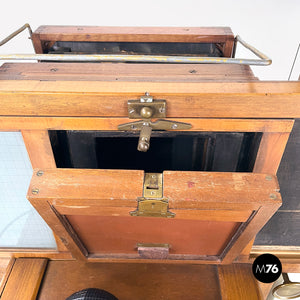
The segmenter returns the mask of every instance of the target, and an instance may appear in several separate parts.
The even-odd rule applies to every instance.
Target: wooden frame
[[[220,256],[210,257],[187,255],[170,255],[170,260],[149,260],[154,262],[174,263],[178,262],[197,263],[231,263],[273,214],[281,204],[281,198],[278,192],[278,185],[276,177],[269,177],[264,174],[238,173],[228,173],[186,172],[164,171],[164,197],[169,198],[169,210],[176,212],[176,219],[186,219],[205,220],[222,222],[227,221],[242,223],[231,239],[230,243],[224,248]],[[142,194],[144,172],[131,170],[94,170],[72,169],[44,169],[34,171],[28,194],[28,199],[69,249],[75,258],[80,259],[87,257],[87,261],[110,261],[127,260],[133,262],[147,262],[137,255],[110,254],[97,256],[89,254],[85,247],[64,215],[111,216],[125,216],[129,218],[140,218],[136,217],[130,217],[129,212],[136,209],[136,198]],[[189,190],[184,189],[186,182],[195,182]],[[39,190],[37,194],[32,191]],[[42,176],[37,175],[42,171]]]
[[[230,82],[224,76],[216,82],[209,82],[207,77],[196,79],[183,79],[188,70],[182,72],[180,79],[175,79],[178,75],[172,77],[171,82],[163,78],[164,74],[155,74],[153,66],[140,64],[136,77],[127,76],[125,72],[121,81],[115,75],[99,79],[89,75],[83,79],[76,77],[66,80],[66,74],[60,78],[49,74],[56,74],[58,68],[68,68],[68,64],[44,64],[39,64],[49,67],[50,72],[45,71],[46,81],[34,80],[35,73],[29,73],[22,79],[20,74],[15,78],[5,77],[4,72],[0,81],[0,130],[9,131],[21,130],[33,167],[56,168],[47,130],[116,130],[118,124],[131,121],[127,118],[127,99],[137,99],[148,90],[154,98],[166,99],[168,104],[167,119],[191,123],[194,131],[253,132],[263,132],[262,139],[253,172],[276,174],[285,146],[293,125],[293,118],[300,118],[300,87],[298,82],[264,82],[256,81],[252,73],[245,68],[241,75],[237,75],[239,79],[232,77]],[[106,41],[149,42],[153,41],[188,42],[214,42],[223,44],[224,55],[230,57],[233,44],[233,33],[227,28],[167,28],[116,28],[48,26],[42,26],[31,36],[37,53],[42,53],[56,41]],[[10,250],[0,253],[4,255],[14,252],[14,255],[45,256],[53,258],[72,258],[62,241],[57,237],[58,251],[17,252]],[[190,65],[191,70],[201,73],[202,66]],[[144,71],[148,74],[143,82],[136,80],[143,77]],[[173,73],[172,66],[168,66],[168,76]],[[248,255],[251,247],[249,247],[241,254]],[[227,66],[228,70],[237,68]],[[221,67],[213,66],[216,70]],[[36,148],[40,154],[38,157]]]
[[[20,259],[13,260],[11,271],[7,276],[6,285],[3,291],[1,299],[36,299],[37,294],[40,299],[65,299],[75,292],[91,286],[108,291],[120,299],[155,299],[159,297],[172,300],[184,297],[188,294],[192,299],[239,299],[250,300],[255,299],[260,300],[264,299],[259,286],[252,274],[250,265],[242,264],[237,264],[217,266],[211,265],[174,265],[152,264],[132,264],[122,263],[108,264],[102,263],[100,269],[98,264],[88,264],[78,261],[48,261],[44,259]]]
[[[175,27],[171,28],[165,27],[107,27],[85,26],[40,26],[32,35],[32,39],[36,53],[43,53],[57,41],[75,41],[98,42],[157,42],[180,43],[215,43],[219,45],[222,50],[224,57],[231,57],[234,41],[233,33],[229,27]]]
[[[43,166],[46,168],[54,168],[54,160],[47,130],[53,129],[60,130],[115,130],[118,124],[129,121],[127,118],[110,118],[108,121],[106,118],[92,117],[85,118],[79,117],[44,117],[34,116],[26,117],[4,116],[1,120],[1,130],[6,131],[15,131],[19,128],[23,128],[22,133],[30,157],[32,161],[33,166]],[[261,143],[257,154],[267,158],[261,161],[266,168],[265,171],[261,165],[256,163],[254,168],[260,168],[260,173],[266,173],[275,174],[281,159],[287,139],[293,125],[294,120],[284,119],[277,120],[273,119],[209,119],[193,118],[195,119],[178,118],[177,121],[190,122],[193,126],[193,131],[199,131],[248,132],[263,132],[263,138],[266,134],[274,136],[284,136],[284,139],[275,139],[281,152],[277,152],[276,157],[264,155],[270,150],[270,143]],[[30,250],[24,251],[7,249],[2,252],[1,256],[6,256],[13,252],[15,257],[29,256],[30,257],[48,257],[54,259],[69,259],[72,257],[64,244],[65,238],[61,239],[56,236],[56,240],[58,247],[57,251],[46,251],[41,250],[35,251]],[[249,254],[250,246],[247,251],[243,253],[246,258]],[[51,216],[52,220],[58,220],[57,216]],[[45,211],[51,212],[48,207],[44,207]],[[241,257],[240,261],[246,260]],[[74,247],[77,247],[75,242]]]

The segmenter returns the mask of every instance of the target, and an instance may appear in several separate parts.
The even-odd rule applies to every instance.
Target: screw
[[[272,199],[276,199],[278,197],[274,194],[272,193],[268,196]]]
[[[153,195],[156,193],[153,191],[152,190],[150,194]]]
[[[138,128],[134,125],[131,125],[131,129],[135,130],[136,129]]]
[[[272,176],[268,175],[265,177],[266,180],[271,181],[272,180]]]
[[[150,177],[155,178],[156,178],[156,175],[153,175]]]
[[[160,108],[159,109],[160,114],[161,113],[165,113],[165,109],[166,108],[162,107]]]
[[[149,97],[148,96],[150,95],[149,92],[145,92],[145,96]]]
[[[37,176],[41,176],[45,173],[41,170],[40,170],[36,173]]]
[[[179,126],[177,124],[173,124],[171,127],[173,129],[175,129]]]
[[[133,109],[132,109],[128,112],[131,114],[132,114],[136,111]]]
[[[33,188],[31,192],[33,192],[31,193],[35,195],[39,193],[39,189],[35,188],[34,189]]]

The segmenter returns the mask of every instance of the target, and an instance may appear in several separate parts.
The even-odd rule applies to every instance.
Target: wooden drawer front
[[[276,177],[264,174],[244,173],[190,172],[164,171],[163,176],[163,196],[168,198],[170,211],[175,214],[174,218],[132,216],[129,214],[137,208],[137,198],[143,196],[144,171],[117,170],[56,169],[35,170],[29,190],[28,197],[31,202],[74,255],[78,258],[86,258],[90,260],[121,259],[131,259],[135,261],[142,261],[137,250],[139,244],[168,244],[169,251],[165,261],[180,261],[184,260],[200,263],[213,263],[230,262],[239,254],[281,204],[281,198]]]

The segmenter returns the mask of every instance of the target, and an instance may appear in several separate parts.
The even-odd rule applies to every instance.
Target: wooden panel
[[[99,64],[93,63],[43,63],[39,64],[35,63],[5,63],[0,68],[0,80],[58,80],[93,81],[122,81],[175,82],[228,81],[242,80],[246,81],[257,80],[249,66],[245,65],[229,65],[173,64],[149,64],[103,63]]]
[[[56,166],[49,138],[48,131],[44,130],[37,131],[37,130],[33,131],[29,130],[21,130],[22,134],[25,145],[31,162],[32,168],[56,168]]]
[[[266,205],[262,207],[254,214],[252,219],[246,224],[244,223],[243,225],[248,225],[235,235],[231,243],[230,243],[222,254],[222,258],[223,258],[222,262],[225,264],[232,263],[233,260],[245,249],[245,245],[248,245],[252,241],[255,236],[261,229],[281,205],[281,197],[277,198],[272,205]]]
[[[131,202],[132,204],[130,207],[128,202],[125,204],[129,206],[124,205],[120,207],[115,204],[110,206],[104,206],[104,203],[98,204],[97,201],[84,201],[84,204],[81,200],[71,199],[73,200],[68,200],[58,201],[60,200],[48,201],[53,205],[55,205],[55,209],[62,215],[74,215],[107,216],[116,216],[125,217],[129,216],[130,211],[136,210],[136,202]],[[250,215],[250,211],[244,210],[217,210],[181,209],[176,211],[176,219],[194,220],[225,221],[242,222],[246,222]],[[108,205],[110,204],[106,203]]]
[[[32,168],[56,168],[56,164],[54,158],[52,149],[49,137],[47,130],[21,130],[25,146],[31,162]],[[54,235],[56,241],[58,251],[67,251],[67,249],[58,237],[54,233]]]
[[[114,42],[182,42],[188,43],[223,42],[234,39],[233,33],[229,27],[108,27],[86,26],[41,26],[33,33],[33,37],[38,36],[39,40],[50,41],[91,41]]]
[[[276,174],[283,154],[289,137],[289,133],[264,133],[261,141],[253,171],[257,173],[265,173]]]
[[[277,205],[275,200],[271,200],[269,196],[274,193],[279,201],[277,203],[280,203],[280,194],[278,193],[279,187],[276,177],[270,177],[271,181],[266,175],[249,173],[230,173],[208,172],[186,172],[164,171],[163,181],[164,183],[164,196],[169,198],[169,205],[170,209],[174,208],[178,208],[182,206],[186,207],[195,208],[196,203],[202,206],[206,202],[213,204],[219,202],[223,205],[234,203],[238,204],[240,210],[244,205],[256,203],[272,204]]]
[[[126,118],[77,117],[8,117],[2,116],[0,120],[0,131],[13,131],[21,129],[26,130],[109,130],[107,131],[117,130],[118,125],[130,122],[132,122],[132,119]],[[247,119],[217,119],[173,118],[170,119],[174,121],[190,123],[192,126],[191,131],[210,132],[208,131],[223,132],[290,132],[293,127],[294,121],[285,119],[271,120]]]
[[[213,256],[220,255],[227,244],[241,223],[229,222],[200,221],[173,219],[143,217],[143,218],[127,216],[128,217],[110,217],[88,216],[67,216],[67,217],[72,226],[86,247],[89,253],[101,256],[105,254],[135,254],[138,259],[137,246],[138,243],[168,244],[171,246],[169,259],[172,259],[172,256],[181,255]],[[184,257],[179,258],[184,259]]]
[[[193,265],[140,264],[100,263],[87,264],[78,262],[66,262],[50,261],[40,291],[38,300],[64,299],[77,291],[90,287],[102,289],[110,292],[118,298],[123,300],[142,299],[152,300],[157,299],[166,299],[170,300],[185,299],[196,299],[221,300],[218,283],[216,266]]]
[[[148,82],[122,82],[68,81],[0,80],[0,98],[1,104],[0,115],[71,116],[127,116],[127,99],[137,99],[148,90],[155,98],[167,100],[168,106],[167,117],[212,117],[217,118],[221,117],[232,118],[289,118],[300,117],[300,82],[269,82],[229,83],[179,83],[158,82],[154,83]]]
[[[19,300],[35,300],[39,289],[40,284],[42,280],[47,263],[46,259],[25,259],[17,259],[14,265],[8,281],[3,292],[1,299],[4,300]]]
[[[64,224],[61,216],[57,215],[51,206],[47,202],[34,199],[29,199],[31,203],[45,221],[54,232],[56,235],[71,253],[73,257],[77,259],[82,260],[88,255],[86,250],[71,228],[68,228],[67,224]]]
[[[272,204],[280,203],[280,197],[278,183],[275,176],[268,177],[264,174],[240,173],[198,172],[186,172],[164,171],[164,197],[169,197],[169,205],[170,209],[186,208],[184,209],[207,208],[213,209],[217,207],[223,211],[227,205],[234,210],[246,210],[259,207],[263,204]],[[61,204],[60,200],[72,199],[72,201],[82,199],[82,206],[86,201],[102,199],[96,203],[100,206],[113,207],[120,206],[126,207],[136,206],[136,198],[142,196],[143,180],[144,171],[126,170],[100,170],[78,169],[44,169],[42,176],[33,176],[29,189],[29,191],[35,188],[39,188],[39,193],[35,195],[29,192],[28,199],[55,199],[55,204]],[[270,199],[269,194],[274,194],[277,200]],[[227,188],[224,191],[224,184]],[[235,204],[239,204],[238,208]]]
[[[218,266],[219,273],[219,277],[222,300],[242,299],[246,299],[253,300],[251,299],[263,300],[261,292],[252,273],[251,266],[247,264],[243,265],[235,264],[223,266]]]
[[[29,188],[28,199],[56,199],[57,201],[60,199],[103,199],[107,200],[111,202],[115,199],[124,201],[125,204],[127,200],[135,200],[143,194],[144,171],[126,170],[104,170],[70,169],[48,169],[43,171],[43,176],[38,176],[34,175]],[[31,194],[30,191],[35,188],[39,188],[39,193],[36,195]],[[36,174],[38,170],[33,171]]]
[[[13,258],[0,258],[0,298],[7,282],[9,276],[11,272],[13,266],[15,262],[15,259]]]

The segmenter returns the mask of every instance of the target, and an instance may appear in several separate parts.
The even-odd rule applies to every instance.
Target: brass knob
[[[140,134],[137,150],[143,152],[149,151],[148,150],[150,146],[150,140],[152,129],[149,124],[150,123],[146,123],[148,122],[144,123],[141,129]]]
[[[150,107],[145,106],[145,107],[142,108],[140,112],[140,114],[142,118],[147,118],[145,119],[151,118],[151,117],[153,114],[153,109]]]

